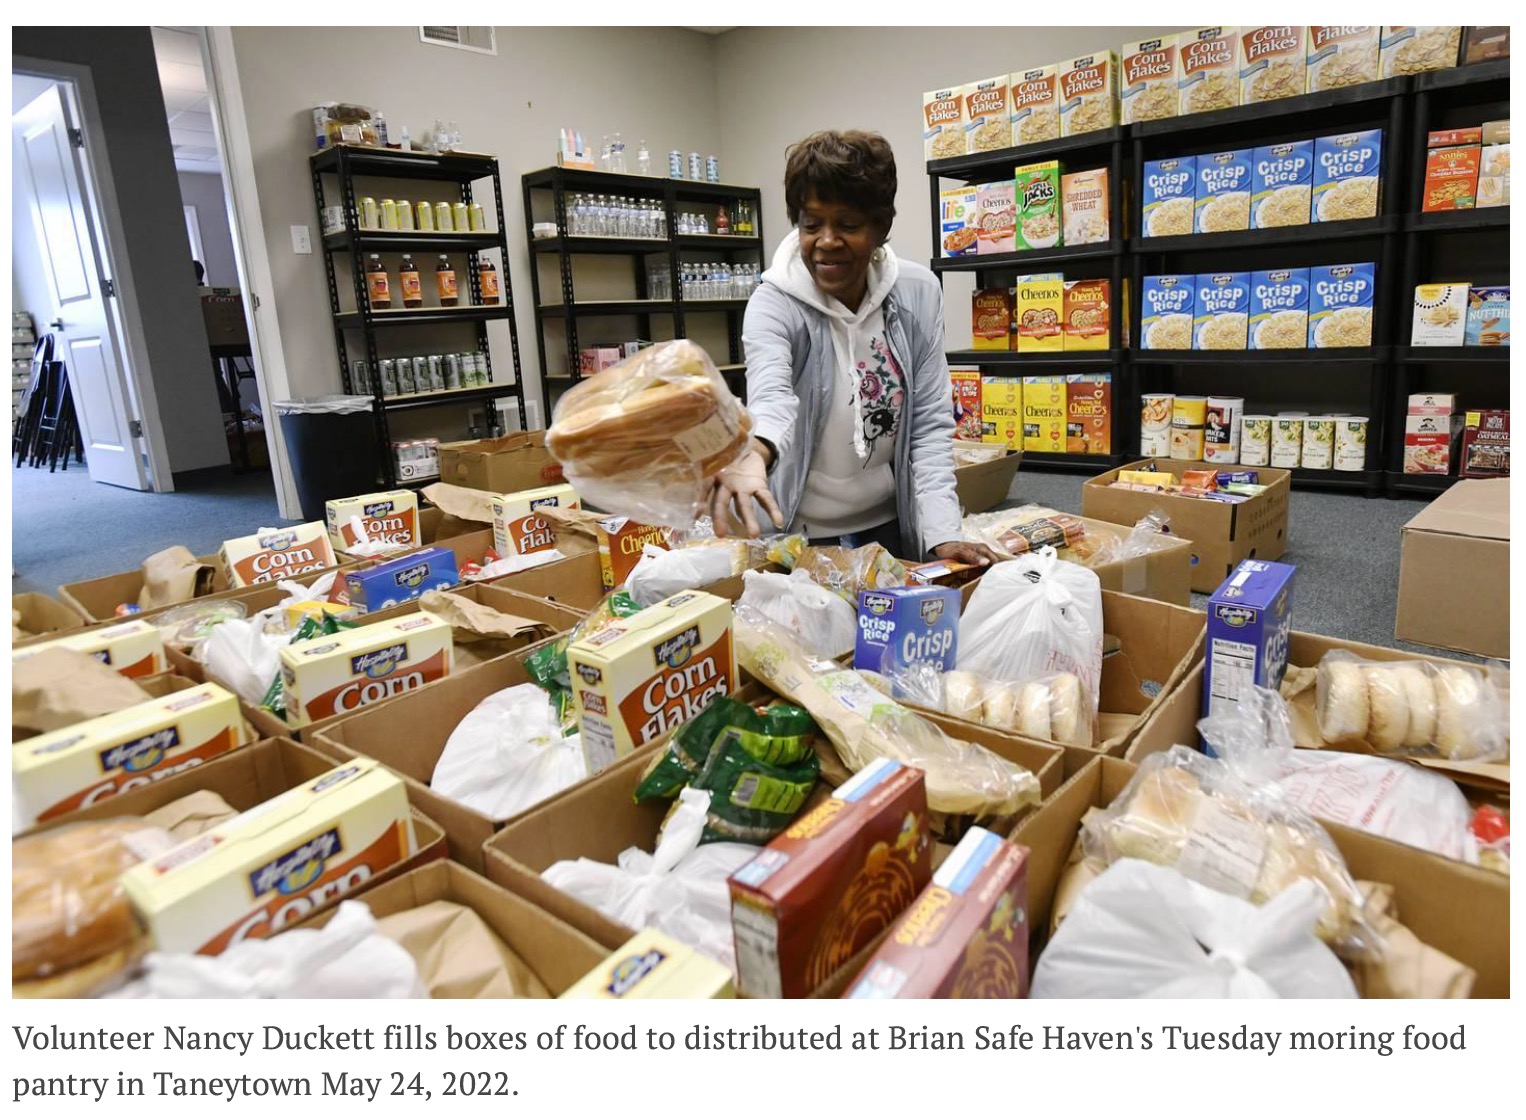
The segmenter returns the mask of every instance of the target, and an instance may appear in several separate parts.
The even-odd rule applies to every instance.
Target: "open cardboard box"
[[[42,593],[28,592],[12,596],[13,624],[33,637],[20,640],[50,639],[87,626],[90,621],[78,608]]]
[[[1503,998],[1509,996],[1509,878],[1337,825],[1325,824],[1354,878],[1391,885],[1400,920],[1424,942],[1476,970],[1475,998]],[[1056,890],[1087,809],[1107,807],[1123,790],[1138,768],[1125,760],[1103,757],[1084,768],[1012,831],[1010,839],[1029,848],[1028,879],[1031,949],[1036,954],[1046,937]]]
[[[519,593],[551,601],[585,613],[594,609],[605,596],[599,559],[596,551],[569,557],[491,581],[491,586],[508,588]],[[742,594],[745,585],[740,575],[725,578],[707,586],[697,589],[735,602]],[[759,570],[778,571],[784,570],[774,565],[765,565]]]
[[[464,442],[442,443],[439,448],[441,482],[467,488],[502,494],[559,484],[565,481],[562,467],[545,447],[545,430],[513,433],[497,438]]]
[[[1474,479],[1459,481],[1408,522],[1402,532],[1395,637],[1406,641],[1494,658],[1510,658],[1510,483],[1508,479]]]
[[[1169,472],[1180,479],[1186,470],[1235,470],[1234,466],[1173,459],[1145,459],[1088,479],[1082,488],[1082,514],[1118,526],[1129,526],[1158,508],[1168,516],[1171,533],[1192,543],[1191,591],[1211,594],[1243,559],[1277,560],[1286,550],[1291,471],[1268,467],[1254,467],[1267,490],[1257,496],[1235,504],[1158,492],[1145,492],[1111,488],[1120,470],[1156,470]]]
[[[1090,567],[1097,575],[1103,589],[1160,601],[1183,607],[1190,607],[1193,555],[1193,542],[1173,534],[1154,542],[1160,546],[1143,555],[1116,560]],[[1079,518],[1090,533],[1114,535],[1122,541],[1131,531],[1131,525],[1110,524],[1091,518]]]
[[[1022,451],[1007,448],[1001,455],[988,461],[955,468],[956,491],[962,511],[967,514],[984,512],[995,508],[1007,499],[1022,459]],[[981,448],[988,449],[995,445],[979,444]],[[956,446],[965,442],[956,440]]]
[[[181,674],[173,670],[137,679],[134,682],[154,699],[162,698],[205,682],[203,680]],[[34,737],[31,733],[20,733],[13,724],[12,733],[13,745]]]

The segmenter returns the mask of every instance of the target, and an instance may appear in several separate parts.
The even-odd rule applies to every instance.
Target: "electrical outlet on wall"
[[[309,226],[301,225],[292,225],[290,229],[293,251],[297,254],[312,254],[312,249]]]

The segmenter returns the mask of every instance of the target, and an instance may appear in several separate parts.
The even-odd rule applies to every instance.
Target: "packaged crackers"
[[[76,634],[13,649],[13,663],[47,650],[64,649],[95,658],[125,677],[134,678],[145,677],[168,671],[162,635],[156,626],[145,620],[132,620],[103,628],[87,630]]]
[[[1054,140],[1060,137],[1060,122],[1057,67],[1053,65],[1031,69],[1010,75],[1009,82],[1011,109],[1011,143],[1015,146]]]
[[[1065,281],[1062,323],[1062,346],[1065,351],[1098,351],[1109,349],[1111,320],[1110,281],[1105,279]]]
[[[1057,160],[1017,167],[1014,177],[1016,242],[1017,249],[1036,249],[1051,248],[1061,244],[1061,172]]]
[[[1458,65],[1462,36],[1462,26],[1409,27],[1405,26],[1382,26],[1380,30],[1380,76],[1386,78],[1449,68]]]
[[[1166,35],[1124,44],[1120,49],[1119,60],[1121,117],[1124,124],[1169,118],[1177,115],[1177,35]]]
[[[1378,26],[1353,26],[1311,26],[1307,28],[1307,92],[1314,92],[1340,88],[1375,80],[1378,76],[1380,30]]]
[[[923,124],[924,158],[929,161],[967,155],[964,112],[964,87],[951,87],[925,93],[923,103]]]
[[[1237,62],[1237,27],[1207,27],[1180,33],[1177,37],[1178,114],[1182,115],[1234,107],[1240,103],[1240,86]]]
[[[1110,50],[1084,55],[1060,64],[1058,72],[1061,135],[1068,137],[1113,127],[1116,123],[1117,68],[1116,57]]]
[[[1413,302],[1411,345],[1419,347],[1446,346],[1461,346],[1465,344],[1469,289],[1466,283],[1424,284],[1416,286]]]
[[[537,514],[537,510],[544,507],[567,509],[581,509],[578,494],[572,486],[564,484],[496,496],[492,499],[494,546],[501,556],[524,555],[556,548],[555,534],[545,518]]]
[[[980,412],[982,433],[982,442],[1000,444],[1015,452],[1024,450],[1023,427],[1023,378],[1016,376],[990,376],[982,379],[980,386],[981,400]]]
[[[1271,27],[1239,27],[1237,63],[1240,88],[1240,103],[1247,105],[1302,95],[1306,89],[1307,56],[1304,27],[1275,26]]]
[[[996,151],[1011,146],[1011,136],[1008,76],[1004,74],[964,86],[966,149],[968,153]]]
[[[1111,454],[1111,374],[1107,373],[1067,374],[1067,403],[1066,452],[1073,454]]]
[[[1510,346],[1510,287],[1502,285],[1469,288],[1464,345],[1473,346]]]
[[[1062,176],[1060,193],[1063,210],[1061,244],[1076,245],[1106,242],[1109,238],[1108,198],[1109,190],[1108,173],[1106,169],[1068,173]]]
[[[449,624],[431,614],[422,612],[343,631],[335,635],[281,648],[282,675],[288,723],[297,728],[355,710],[422,687],[449,674],[453,666],[453,635]]]
[[[398,548],[414,548],[423,544],[418,526],[417,496],[411,490],[396,490],[327,501],[325,507],[325,521],[330,540],[336,552],[346,552],[361,541],[351,522],[358,517],[367,539],[384,542]]]
[[[668,547],[668,532],[664,527],[646,525],[624,517],[609,517],[599,521],[596,526],[596,539],[601,571],[601,580],[604,591],[611,591],[623,585],[642,555],[647,544],[665,551]]]
[[[584,977],[561,994],[560,999],[687,999],[732,998],[734,993],[733,977],[725,966],[655,929],[646,929],[639,932]]]
[[[335,566],[335,558],[325,522],[311,522],[287,528],[270,530],[249,536],[225,541],[221,547],[219,557],[230,585],[239,588],[290,579],[300,574]]]
[[[1429,213],[1473,208],[1478,201],[1481,148],[1476,142],[1445,146],[1432,145],[1428,148],[1422,194],[1422,211]],[[1476,134],[1477,130],[1455,130],[1472,132]]]
[[[1015,348],[1010,343],[1009,334],[1014,312],[1014,289],[1004,288],[976,289],[972,295],[972,347],[976,350],[997,350],[1004,351]]]
[[[1510,145],[1508,141],[1508,122],[1504,122],[1506,142],[1490,142],[1487,137],[1487,125],[1485,142],[1481,150],[1476,198],[1476,206],[1480,208],[1510,205]]]
[[[950,375],[955,422],[955,440],[982,441],[981,370],[971,367],[951,367]]]

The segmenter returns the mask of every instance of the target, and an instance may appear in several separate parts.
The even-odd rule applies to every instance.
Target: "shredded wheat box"
[[[1141,195],[1143,236],[1150,237],[1187,235],[1193,233],[1197,176],[1197,157],[1187,156],[1145,162]]]
[[[1178,114],[1182,115],[1235,107],[1240,103],[1240,87],[1237,60],[1238,42],[1237,27],[1207,27],[1179,33],[1177,39]]]
[[[246,743],[249,737],[236,696],[215,684],[185,690],[13,744],[13,832],[193,768]]]
[[[1103,51],[1084,55],[1061,64],[1058,69],[1061,135],[1068,137],[1113,127],[1116,123],[1117,61],[1113,51]]]
[[[1376,80],[1378,76],[1380,41],[1380,28],[1376,25],[1343,25],[1339,26],[1311,26],[1307,28],[1307,62],[1306,89],[1311,93],[1345,87]]]
[[[1312,139],[1278,144],[1253,149],[1252,161],[1251,228],[1260,229],[1310,224],[1311,218],[1315,148]]]
[[[449,623],[422,611],[280,649],[288,723],[297,728],[423,687],[450,674],[453,664],[453,635]]]
[[[964,86],[964,115],[966,140],[965,147],[969,153],[996,151],[1011,146],[1008,75],[1003,74]]]
[[[1197,176],[1194,200],[1194,231],[1200,233],[1243,231],[1249,229],[1254,170],[1254,149],[1242,149],[1197,156],[1196,161]]]
[[[1305,27],[1238,27],[1238,49],[1237,62],[1241,104],[1248,105],[1304,94],[1306,89],[1307,54]]]
[[[1061,245],[1075,245],[1106,242],[1109,237],[1108,199],[1109,191],[1108,171],[1104,167],[1096,170],[1069,173],[1062,176],[1060,193],[1063,216]]]
[[[238,588],[289,579],[299,574],[335,566],[335,557],[324,522],[311,522],[225,541],[220,550],[220,560],[231,586]]]
[[[1316,266],[1310,269],[1309,348],[1366,347],[1372,345],[1372,322],[1374,310],[1375,264],[1369,263]]]
[[[1203,273],[1197,276],[1194,321],[1194,350],[1246,350],[1251,291],[1251,274],[1247,272]]]
[[[561,994],[560,999],[656,999],[731,998],[735,995],[733,977],[725,966],[655,929],[644,929],[603,961],[592,971]]]
[[[47,650],[64,649],[95,658],[125,677],[134,678],[151,676],[168,670],[161,632],[148,620],[131,620],[107,627],[89,630],[48,641],[35,643],[13,651],[13,663]]]
[[[573,487],[563,484],[492,497],[494,547],[501,556],[523,555],[556,548],[556,540],[554,532],[544,518],[537,514],[537,510],[544,507],[580,509],[579,497]]]
[[[1024,450],[1023,423],[1023,378],[1019,376],[989,376],[980,380],[981,442],[1001,444],[1014,451]]]
[[[922,134],[924,142],[924,158],[929,161],[967,155],[964,110],[964,87],[958,86],[924,93]]]
[[[1374,129],[1321,137],[1315,143],[1312,216],[1314,222],[1337,221],[1375,217],[1378,212],[1383,140],[1383,130]]]
[[[415,841],[404,782],[375,761],[357,759],[259,805],[125,872],[120,883],[160,952],[216,955],[244,939],[271,937],[325,905],[362,888],[370,880],[414,854]]]
[[[615,619],[568,646],[566,655],[589,773],[594,774],[698,715],[717,697],[734,693],[737,687],[730,601],[703,592],[685,591],[627,618]]]
[[[1111,374],[1107,373],[1067,374],[1067,452],[1073,454],[1111,454]]]
[[[1386,78],[1454,67],[1458,64],[1462,38],[1462,26],[1384,26],[1380,28],[1379,46],[1380,58],[1380,76]]]
[[[1056,454],[1065,452],[1067,447],[1068,395],[1066,375],[1028,375],[1023,378],[1023,449],[1027,452]]]
[[[1280,349],[1305,349],[1308,344],[1308,323],[1310,284],[1310,272],[1307,268],[1258,271],[1252,274],[1248,348],[1257,350]]]
[[[416,495],[407,489],[329,500],[325,508],[325,520],[330,540],[336,552],[346,552],[358,543],[359,539],[351,523],[352,518],[359,517],[368,538],[373,541],[381,540],[401,548],[419,547],[423,542],[419,531]]]
[[[1177,115],[1177,36],[1173,34],[1122,44],[1119,55],[1121,119],[1127,124],[1169,118]]]
[[[1016,146],[1058,139],[1060,135],[1060,121],[1057,66],[1052,65],[1030,69],[1010,75],[1009,82],[1011,109],[1011,143]]]

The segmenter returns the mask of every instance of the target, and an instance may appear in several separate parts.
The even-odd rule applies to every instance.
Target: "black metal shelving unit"
[[[354,392],[347,332],[358,333],[370,378],[380,474],[386,486],[398,484],[390,448],[389,412],[455,404],[484,404],[490,430],[496,430],[497,416],[491,403],[504,397],[517,400],[520,428],[527,427],[505,231],[502,188],[497,159],[484,154],[407,152],[339,144],[314,153],[309,164],[321,230],[328,196],[324,177],[334,177],[345,217],[345,229],[321,237],[341,381],[346,393]],[[487,358],[489,386],[385,396],[378,374],[378,334],[402,328],[444,324],[472,325],[476,350]],[[496,230],[446,233],[361,229],[357,203],[356,178],[439,182],[455,187],[460,202],[473,203],[473,183],[491,179]],[[466,253],[468,285],[462,286],[470,305],[377,311],[370,306],[363,269],[363,255],[401,252]],[[486,323],[505,319],[509,325],[513,371],[512,383],[493,383]],[[482,252],[497,249],[502,303],[482,305],[477,269]],[[348,255],[354,309],[345,311],[336,256]]]
[[[747,299],[684,299],[680,281],[681,251],[726,253],[728,263],[764,263],[760,189],[751,187],[557,167],[550,167],[522,175],[524,215],[531,254],[531,271],[542,396],[549,409],[551,387],[564,388],[580,379],[579,357],[586,320],[599,317],[635,315],[640,338],[652,339],[652,316],[664,315],[672,318],[673,337],[688,337],[690,315],[717,313],[726,315],[729,361],[718,366],[734,392],[742,396],[743,353],[740,327]],[[554,220],[558,231],[568,230],[568,194],[578,192],[613,193],[662,204],[669,237],[566,236],[535,239],[532,226],[539,220]],[[635,299],[579,300],[574,283],[574,258],[585,255],[618,255],[631,257]],[[676,234],[680,206],[709,209],[738,202],[750,203],[755,216],[753,235]],[[564,331],[568,373],[548,376],[547,324],[559,324]],[[665,258],[673,299],[648,299],[647,260],[655,255]],[[559,291],[549,296],[541,290],[539,261],[550,254],[557,260]],[[537,210],[537,201],[544,203],[549,194],[549,209]]]

